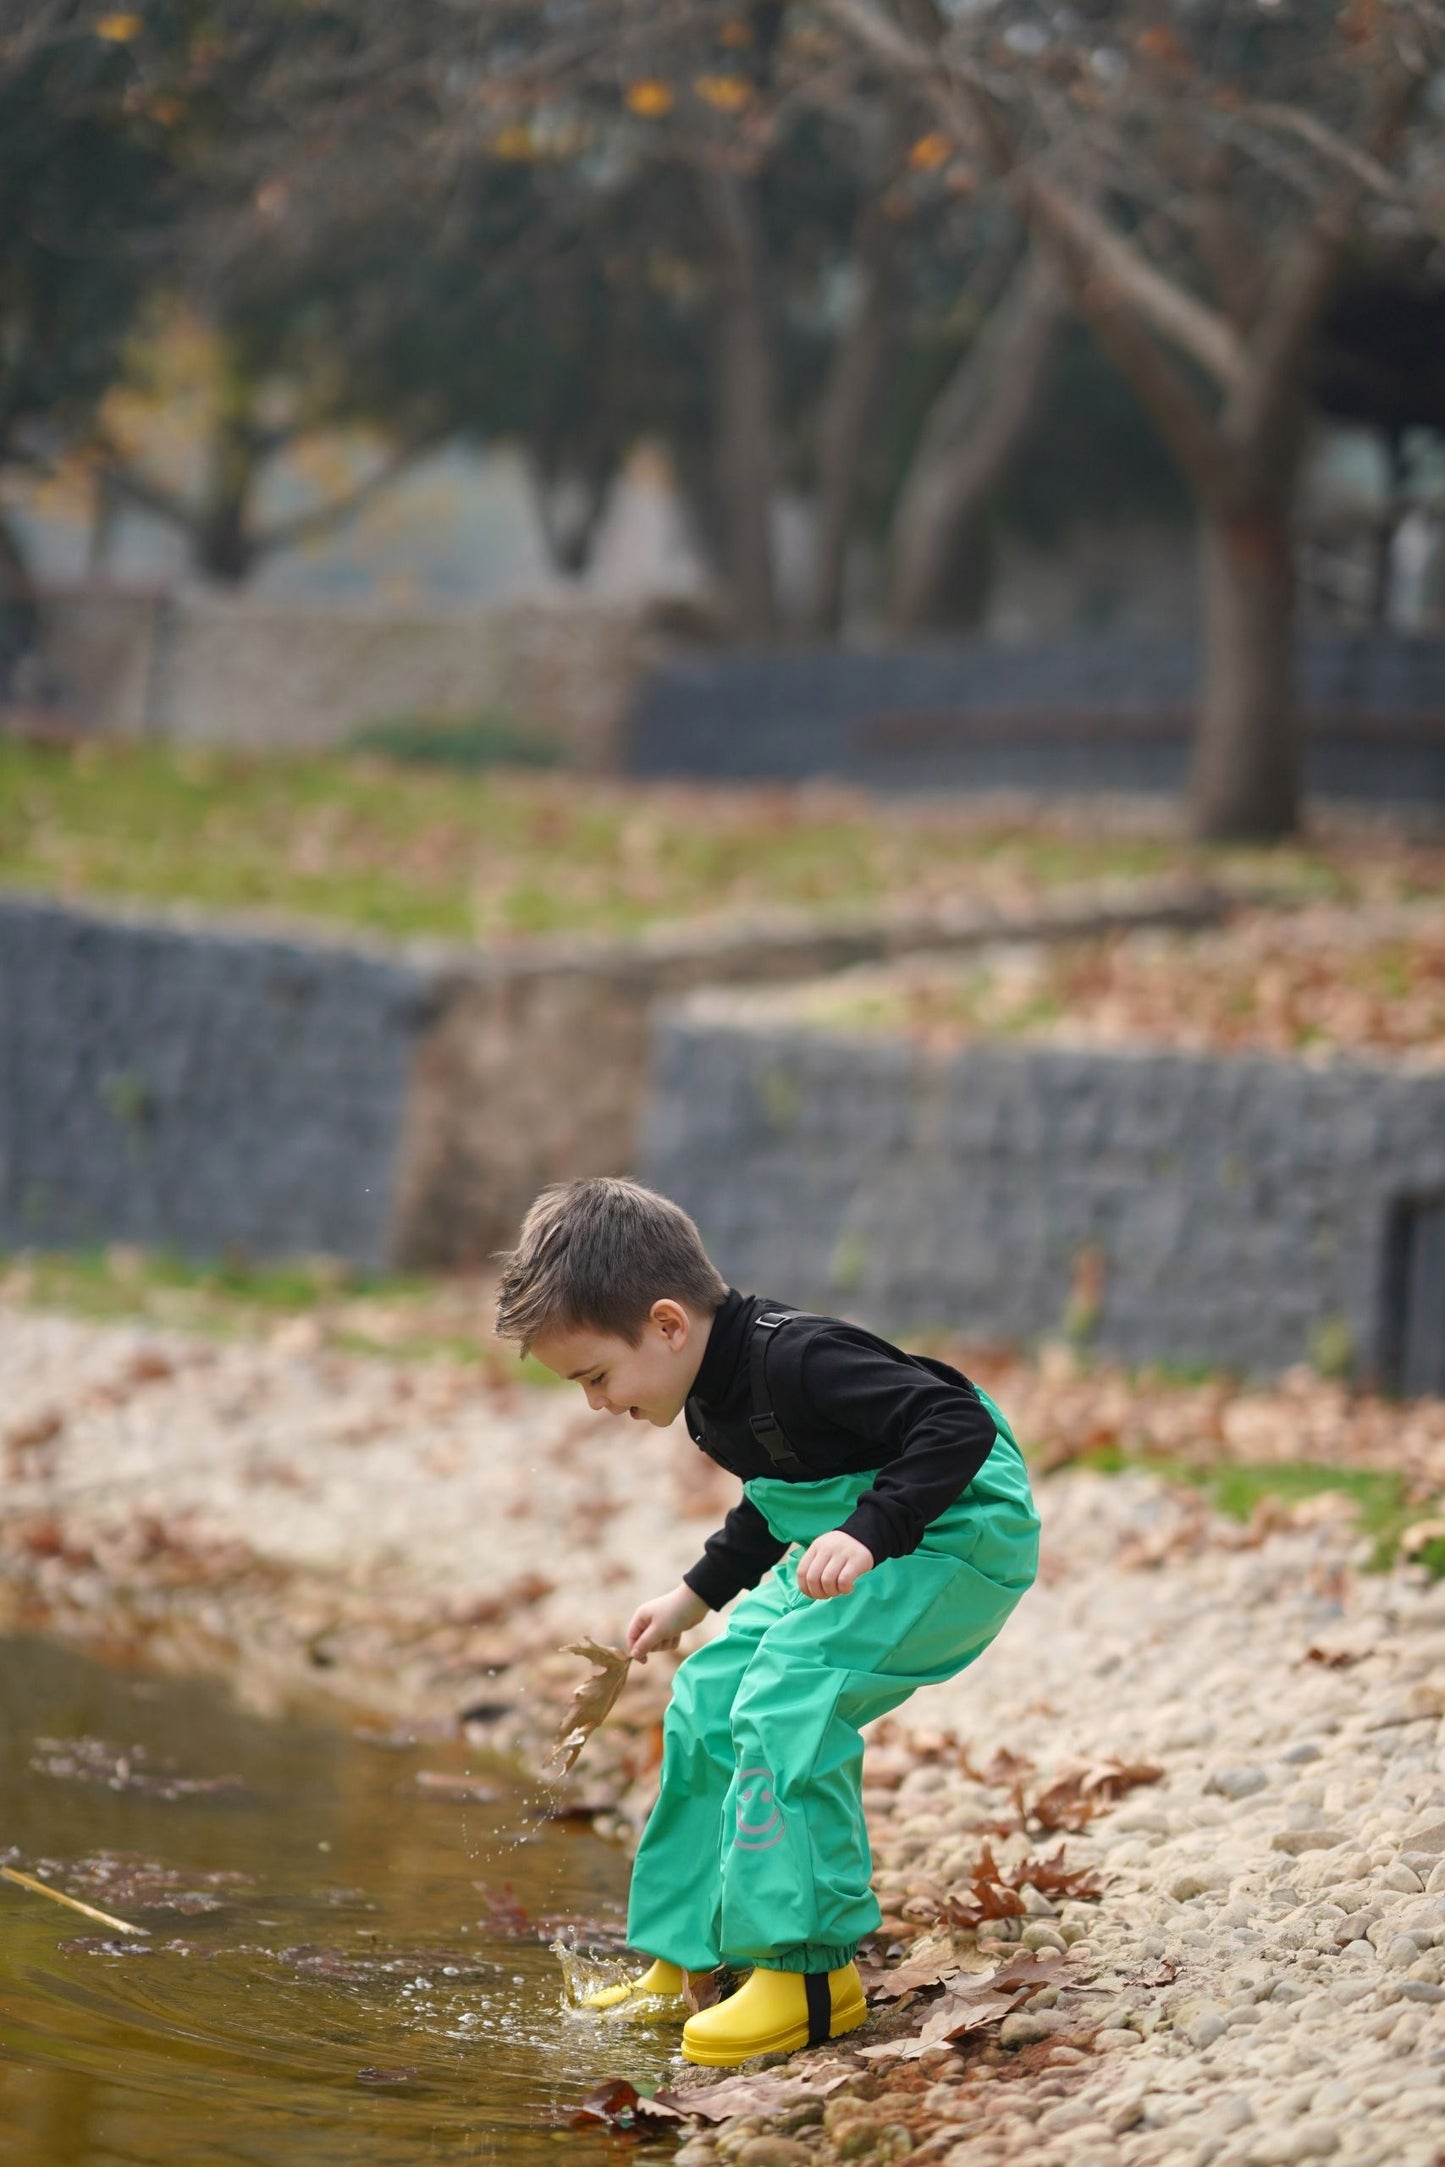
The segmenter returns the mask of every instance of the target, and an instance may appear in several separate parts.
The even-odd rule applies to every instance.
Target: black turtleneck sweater
[[[986,1461],[995,1437],[994,1422],[969,1379],[939,1360],[907,1354],[860,1327],[832,1319],[780,1330],[768,1348],[767,1382],[775,1416],[798,1460],[811,1480],[876,1469],[879,1475],[841,1526],[879,1561],[913,1551],[928,1524],[956,1500]],[[758,1313],[786,1305],[731,1289],[716,1316],[685,1413],[689,1433],[710,1456],[745,1480],[779,1473],[750,1430],[752,1404],[749,1350],[751,1324]],[[761,1512],[745,1496],[706,1544],[703,1557],[684,1576],[685,1583],[714,1610],[756,1583],[790,1546],[772,1535]]]

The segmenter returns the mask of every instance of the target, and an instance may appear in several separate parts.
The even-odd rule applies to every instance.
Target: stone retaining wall
[[[255,1256],[327,1251],[368,1265],[388,1249],[397,1148],[427,989],[415,972],[382,957],[308,943],[81,912],[10,897],[0,904],[0,1247],[89,1246],[120,1239],[205,1255],[233,1246]]]
[[[1186,781],[1198,681],[1199,659],[1189,640],[1112,633],[1012,644],[974,640],[870,650],[824,648],[680,657],[658,668],[644,685],[629,742],[629,766],[639,774],[789,780],[828,774],[881,790],[978,789],[1178,791]],[[1298,663],[1307,789],[1317,796],[1445,807],[1445,639],[1314,634],[1300,640]]]
[[[1020,926],[980,913],[876,916],[839,930],[781,918],[715,935],[690,931],[628,944],[549,940],[494,954],[418,944],[389,951],[195,920],[85,911],[33,898],[0,896],[0,1248],[140,1241],[204,1256],[234,1244],[257,1256],[325,1249],[365,1266],[473,1262],[512,1240],[522,1211],[547,1180],[632,1168],[657,1002],[709,983],[790,980],[927,946],[969,947],[1009,931],[1064,936],[1125,923],[1205,923],[1221,906],[1208,892],[1161,889],[1109,909],[1068,901]]]
[[[49,592],[43,603],[44,649],[65,701],[81,722],[106,734],[252,749],[316,750],[339,744],[361,727],[401,716],[495,716],[559,742],[577,765],[593,770],[613,768],[644,657],[645,640],[636,618],[621,610],[519,603],[488,610],[450,611],[307,604],[206,589],[128,590],[97,583]]]
[[[1414,1389],[1445,1390],[1445,1272],[1426,1284],[1445,1184],[1445,1078],[1346,1063],[1318,1069],[1285,1061],[982,1045],[944,1056],[900,1040],[873,1041],[756,1018],[745,996],[700,994],[661,1021],[640,1156],[642,1175],[695,1214],[722,1270],[735,1282],[800,1304],[855,1313],[900,1329],[936,1328],[1013,1342],[1066,1330],[1118,1356],[1271,1371],[1300,1360],[1336,1362]]]

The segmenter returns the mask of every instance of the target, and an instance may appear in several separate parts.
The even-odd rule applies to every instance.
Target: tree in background
[[[167,9],[150,69],[138,74],[131,52],[140,19],[64,0],[10,0],[0,24],[0,437],[0,473],[41,473],[88,435],[99,403],[118,373],[124,343],[181,207],[173,184],[186,98],[206,94],[210,63],[199,43],[197,16],[182,6]],[[0,597],[5,601],[11,655],[32,638],[34,605],[28,572],[13,534],[0,519]]]
[[[1424,125],[1425,93],[1441,61],[1442,17],[1422,0],[1309,0],[1267,8],[1242,0],[1167,10],[1107,4],[1079,15],[1045,5],[947,15],[928,0],[821,0],[885,74],[914,85],[998,176],[1092,329],[1158,427],[1197,504],[1202,534],[1204,669],[1192,788],[1195,824],[1207,836],[1276,835],[1298,823],[1300,782],[1293,671],[1295,577],[1292,519],[1307,418],[1310,348],[1344,272],[1382,234],[1421,224],[1441,185],[1439,130]]]

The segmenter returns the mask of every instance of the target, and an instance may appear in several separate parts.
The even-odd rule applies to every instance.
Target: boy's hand
[[[812,1598],[820,1599],[848,1593],[860,1577],[874,1567],[875,1559],[865,1545],[840,1530],[832,1530],[816,1538],[805,1552],[797,1567],[797,1584],[801,1591]]]
[[[639,1662],[645,1662],[648,1650],[655,1648],[671,1649],[677,1646],[682,1633],[699,1623],[708,1613],[708,1605],[683,1582],[666,1594],[642,1604],[629,1622],[625,1636],[627,1653]]]

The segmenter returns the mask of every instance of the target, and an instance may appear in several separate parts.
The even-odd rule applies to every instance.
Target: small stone
[[[1040,2117],[1036,2126],[1041,2134],[1047,2135],[1071,2130],[1096,2118],[1096,2109],[1092,2104],[1079,2100],[1067,2100],[1046,2110]]]
[[[1227,1885],[1226,1878],[1218,1868],[1194,1868],[1175,1876],[1168,1884],[1168,1894],[1177,1902],[1183,1903],[1209,1891]]]
[[[1324,1824],[1300,1828],[1289,1828],[1276,1832],[1271,1839],[1271,1849],[1296,1856],[1314,1850],[1330,1850],[1347,1841],[1347,1832]]]
[[[1008,2049],[1016,2049],[1050,2038],[1058,2030],[1072,2028],[1074,2020],[1057,2016],[1051,2011],[1037,2011],[1014,2011],[1003,2019],[998,2032],[999,2044]]]
[[[719,2156],[714,2144],[695,2137],[681,2145],[672,2158],[672,2167],[715,2167]]]
[[[1140,2034],[1132,2029],[1111,2027],[1100,2030],[1094,2037],[1094,2050],[1099,2053],[1113,2053],[1137,2049],[1143,2043]]]
[[[888,2126],[881,2121],[865,2118],[855,2118],[845,2123],[832,2133],[832,2144],[840,2157],[846,2159],[863,2158],[876,2153],[880,2148]]]
[[[1413,1936],[1403,1933],[1391,1935],[1381,1950],[1384,1961],[1393,1967],[1407,1968],[1417,1960],[1420,1952]]]
[[[1398,1860],[1380,1875],[1384,1885],[1400,1893],[1420,1893],[1424,1885],[1418,1873],[1402,1860]]]
[[[1257,1766],[1244,1766],[1220,1769],[1212,1772],[1204,1785],[1204,1793],[1218,1795],[1234,1800],[1243,1799],[1268,1788],[1269,1778],[1267,1771]]]
[[[792,2139],[777,2135],[764,2135],[751,2138],[733,2155],[738,2167],[811,2167],[813,2153],[808,2147]]]
[[[1408,1977],[1399,1982],[1399,1993],[1406,1999],[1418,2002],[1434,2003],[1445,2002],[1445,1985],[1436,1984],[1425,1980]]]
[[[1283,1762],[1289,1765],[1300,1765],[1315,1761],[1321,1757],[1321,1748],[1312,1741],[1304,1740],[1287,1749],[1280,1757]]]
[[[1287,2129],[1265,2130],[1250,2146],[1246,2156],[1252,2167],[1294,2167],[1294,2163],[1327,2156],[1338,2148],[1339,2132],[1331,2123],[1321,2120],[1304,2122]]]
[[[1129,2094],[1112,2108],[1106,2116],[1106,2126],[1114,2136],[1122,2135],[1135,2128],[1144,2117],[1146,2094],[1140,2092]]]
[[[1067,1952],[1068,1945],[1058,1931],[1041,1921],[1033,1921],[1024,1928],[1020,1938],[1022,1946],[1033,1950],[1048,1949],[1062,1954]]]
[[[1229,2027],[1229,2019],[1223,2011],[1216,2007],[1202,2010],[1192,2018],[1185,2028],[1186,2035],[1193,2046],[1201,2050],[1211,2045],[1221,2037]]]

